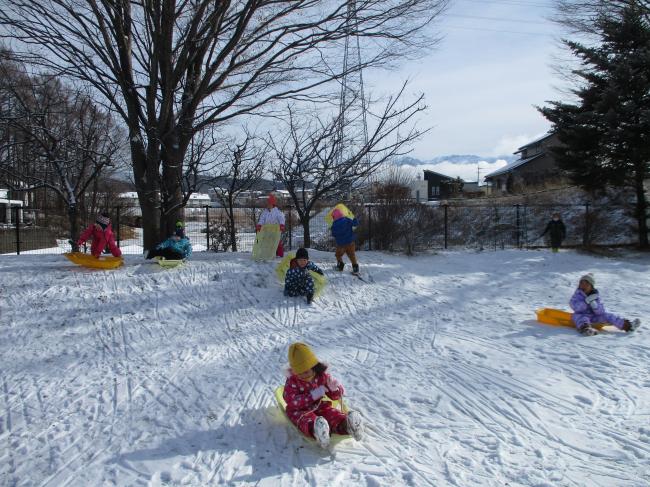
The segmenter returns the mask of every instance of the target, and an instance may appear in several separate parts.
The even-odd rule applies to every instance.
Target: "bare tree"
[[[598,28],[595,20],[600,17],[607,16],[620,10],[629,5],[635,5],[646,11],[646,17],[650,16],[650,0],[556,0],[556,12],[552,19],[557,23],[564,26],[570,36],[581,35],[589,37],[598,37]]]
[[[246,0],[217,2],[213,0],[173,0],[138,2],[131,0],[4,0],[0,15],[0,24],[16,48],[22,49],[22,58],[57,75],[71,76],[92,86],[108,105],[120,115],[128,127],[133,170],[144,221],[144,247],[151,248],[159,238],[171,231],[182,204],[181,189],[178,184],[186,152],[194,135],[211,126],[219,126],[241,115],[268,113],[276,100],[327,97],[326,85],[354,71],[373,66],[385,67],[430,48],[437,41],[424,35],[425,27],[445,10],[449,0]],[[341,45],[349,35],[368,40],[363,49],[364,61],[341,67]]]
[[[221,155],[221,169],[218,175],[210,181],[217,198],[226,211],[228,219],[230,238],[230,246],[233,251],[237,251],[235,216],[235,201],[241,193],[250,190],[258,184],[262,177],[265,166],[265,153],[261,148],[255,145],[254,139],[247,134],[245,140],[239,143],[228,144]]]
[[[29,77],[21,69],[16,73],[17,64],[0,60],[0,90],[8,102],[0,114],[0,119],[11,136],[4,137],[0,152],[14,155],[0,160],[0,178],[10,189],[18,191],[33,191],[40,188],[46,188],[53,191],[67,207],[70,227],[70,237],[74,241],[78,232],[78,203],[100,176],[115,165],[123,138],[113,119],[96,105],[87,94],[72,90],[57,79],[43,76]]]
[[[304,245],[309,247],[311,238],[309,224],[314,212],[316,203],[321,199],[338,197],[347,193],[370,176],[385,162],[409,152],[409,147],[423,132],[411,126],[410,122],[416,114],[425,109],[422,96],[406,106],[398,106],[406,85],[403,85],[398,94],[390,98],[379,113],[367,112],[372,128],[366,138],[353,130],[358,126],[353,119],[344,117],[345,111],[326,120],[316,118],[310,121],[295,115],[289,110],[287,137],[269,136],[268,143],[275,160],[272,171],[276,179],[283,182],[295,207],[304,232]]]

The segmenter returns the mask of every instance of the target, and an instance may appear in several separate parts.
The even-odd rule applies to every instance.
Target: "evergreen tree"
[[[581,67],[574,72],[582,82],[573,91],[577,98],[577,103],[549,102],[549,106],[537,109],[552,123],[561,145],[551,149],[560,167],[566,171],[575,184],[591,191],[613,186],[632,189],[637,196],[634,211],[638,224],[639,245],[648,249],[648,231],[646,212],[648,205],[643,185],[645,179],[650,178],[650,27],[647,8],[635,1],[631,1],[619,9],[613,9],[599,17],[596,24],[600,42],[593,47],[566,40],[565,44],[581,61]]]

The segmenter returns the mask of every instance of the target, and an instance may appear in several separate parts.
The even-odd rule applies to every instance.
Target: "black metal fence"
[[[567,229],[567,235],[563,245],[576,246],[635,244],[634,221],[625,207],[595,206],[591,204],[515,205],[461,204],[437,205],[402,202],[398,204],[375,203],[362,205],[349,205],[359,220],[357,245],[360,250],[380,250],[413,252],[432,249],[469,248],[481,250],[546,246],[549,241],[540,237],[553,212],[560,212]],[[0,222],[0,254],[45,253],[62,253],[70,250],[70,233],[67,215],[59,208],[14,208],[4,215],[4,223]],[[232,239],[231,223],[224,208],[206,207],[185,208],[184,213],[187,234],[195,251],[251,251],[255,240],[255,226],[262,208],[234,208],[234,243]],[[114,232],[119,246],[124,254],[143,254],[140,208],[120,206],[110,209]],[[311,219],[310,226],[311,247],[330,251],[335,245],[324,217],[329,208],[324,208]],[[296,248],[304,244],[304,233],[294,209],[285,208],[286,228],[282,238],[287,249]],[[81,231],[94,221],[82,221]]]

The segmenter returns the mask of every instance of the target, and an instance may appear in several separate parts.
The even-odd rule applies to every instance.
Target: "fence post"
[[[443,205],[444,211],[444,249],[447,250],[448,246],[448,204],[444,204],[446,205]]]
[[[20,226],[19,211],[19,207],[14,207],[13,209],[15,213],[15,223],[16,245],[16,249],[17,255],[20,255]]]
[[[589,202],[585,202],[585,223],[583,239],[583,244],[584,248],[589,246],[589,236],[590,232],[589,223],[589,208],[590,204]]]
[[[494,206],[494,222],[493,227],[494,247],[495,252],[497,249],[497,241],[498,221],[498,210],[496,206]]]
[[[291,251],[292,249],[292,205],[289,205],[289,209],[288,228],[288,250]]]
[[[521,244],[520,246],[521,241],[520,234],[520,204],[516,204],[516,244],[518,249],[521,249]]]
[[[372,242],[372,210],[370,205],[367,206],[368,214],[368,251],[372,250],[371,240]]]
[[[209,222],[209,205],[205,205],[205,213],[206,233],[206,251],[207,253],[210,249],[210,243]]]
[[[527,209],[527,205],[524,204],[523,209],[524,210],[523,217],[523,243],[524,241],[528,249],[530,246],[528,240],[527,232],[528,228]]]
[[[117,246],[120,247],[121,238],[120,221],[120,214],[121,214],[120,210],[121,206],[117,206],[116,209],[116,230]]]

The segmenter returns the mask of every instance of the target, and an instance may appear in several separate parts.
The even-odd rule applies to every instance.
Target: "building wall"
[[[428,201],[428,184],[426,180],[415,180],[410,184],[411,194],[412,198],[418,201]]]
[[[427,185],[427,199],[430,200],[445,199],[449,197],[448,192],[448,186],[441,184],[445,181],[451,181],[453,178],[428,172],[425,172],[424,175]]]
[[[511,172],[513,176],[513,185],[517,186],[536,186],[542,184],[546,181],[562,179],[561,174],[555,163],[554,158],[547,153],[541,157],[522,166],[514,169]],[[507,181],[510,173],[506,173],[492,178],[492,183],[491,192],[505,192],[507,187]]]

